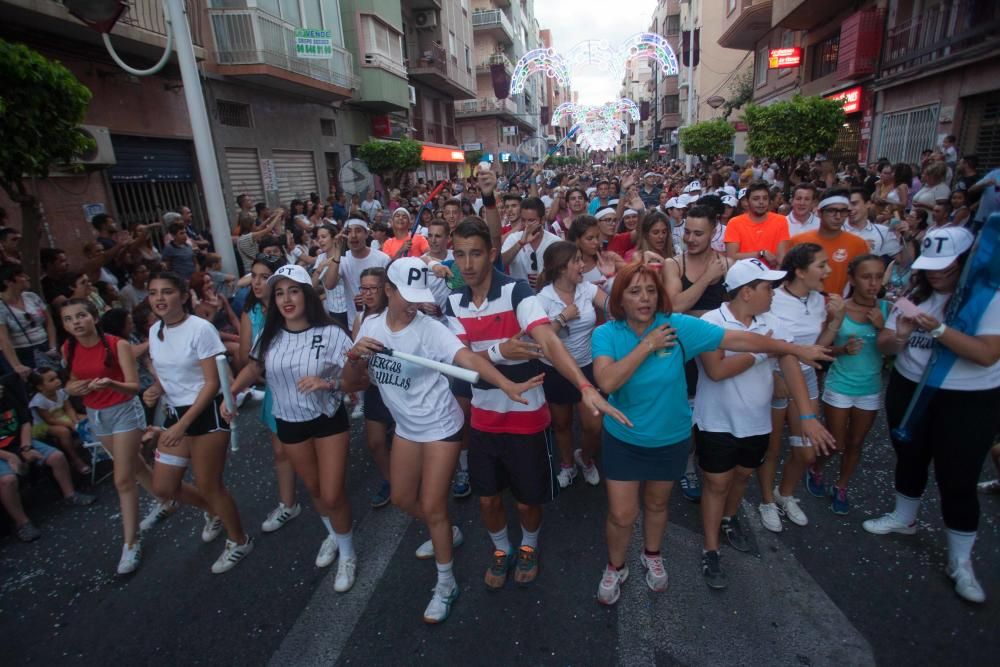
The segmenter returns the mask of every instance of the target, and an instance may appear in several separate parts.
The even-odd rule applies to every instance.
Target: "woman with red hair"
[[[602,455],[609,505],[606,527],[609,557],[598,591],[598,602],[610,605],[619,600],[621,584],[627,579],[626,552],[640,506],[640,485],[645,482],[642,492],[644,551],[640,559],[647,571],[646,582],[654,592],[666,590],[668,578],[660,551],[667,523],[667,503],[674,483],[684,475],[690,443],[692,417],[687,398],[684,364],[702,353],[720,348],[731,351],[796,356],[806,363],[830,359],[824,347],[800,346],[757,334],[725,329],[700,319],[671,311],[671,303],[657,271],[647,265],[633,263],[620,270],[611,293],[609,310],[614,319],[595,329],[592,340],[594,375],[601,390],[609,395],[610,404],[625,414],[633,425],[632,429],[605,418],[604,423]],[[834,445],[832,437],[817,421],[806,423],[810,437],[822,447]]]

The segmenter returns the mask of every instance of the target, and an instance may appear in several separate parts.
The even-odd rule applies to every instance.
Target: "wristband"
[[[936,339],[940,338],[946,331],[947,327],[943,322],[937,327],[927,333],[931,338]]]
[[[578,389],[581,393],[586,389],[594,389],[593,385],[592,385],[588,383],[583,383],[585,384],[580,385]]]
[[[483,206],[487,208],[496,208],[496,197],[494,193],[487,194],[483,193],[481,197],[482,198]]]
[[[361,356],[353,352],[353,350],[349,350],[345,353],[348,360],[352,362],[356,362],[361,360]]]
[[[803,414],[799,416],[800,421],[811,420],[816,420],[817,418],[816,414],[810,413],[806,413],[808,414]]]
[[[490,361],[496,364],[506,360],[500,351],[499,347],[499,343],[493,345],[488,348],[488,354]]]

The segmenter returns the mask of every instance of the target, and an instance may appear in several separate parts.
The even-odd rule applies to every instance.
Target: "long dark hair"
[[[585,235],[588,230],[599,225],[598,220],[592,216],[584,214],[575,217],[570,225],[567,235],[567,241],[576,242]]]
[[[82,306],[94,319],[96,331],[105,349],[105,355],[104,366],[111,369],[114,365],[114,357],[110,345],[102,328],[101,323],[100,316],[96,307],[90,300],[73,298],[67,301],[60,307],[60,313],[64,309],[70,306]],[[68,332],[66,363],[67,369],[72,372],[73,361],[78,342],[75,336]]]
[[[332,325],[336,326],[347,333],[342,324],[330,317],[325,308],[322,300],[311,284],[296,283],[302,289],[305,307],[305,315],[310,328],[323,327]],[[278,308],[270,307],[266,313],[264,326],[254,350],[254,356],[263,368],[266,353],[270,345],[284,325],[284,318]],[[273,295],[274,284],[271,289]]]
[[[813,262],[817,254],[823,251],[823,248],[817,244],[811,243],[804,243],[793,246],[785,256],[781,265],[781,270],[786,272],[786,276],[782,279],[782,283],[789,283],[797,277],[796,271],[800,269],[807,269]]]
[[[915,304],[919,304],[930,298],[933,293],[933,289],[927,279],[925,270],[913,270],[911,276],[911,285],[909,290],[906,294],[907,298]],[[971,254],[971,249],[960,255],[956,260],[960,273]],[[947,313],[951,300],[951,296],[945,305],[944,312]]]
[[[576,244],[568,241],[557,241],[548,246],[544,252],[543,259],[544,268],[538,278],[537,286],[539,290],[546,285],[553,282],[575,257],[579,250]]]
[[[377,267],[369,267],[363,270],[359,276],[359,280],[368,277],[374,277],[380,280],[382,288],[388,282],[385,268],[376,266]],[[382,307],[377,310],[368,311],[367,306],[365,306],[365,311],[362,317],[381,313],[386,309],[388,301],[383,290],[382,303]]]
[[[155,280],[162,280],[171,284],[174,288],[178,290],[183,301],[183,306],[185,313],[190,314],[192,311],[191,301],[188,293],[188,283],[176,273],[168,271],[163,271],[152,274],[147,284],[147,288]],[[157,330],[157,337],[160,341],[164,341],[164,334],[166,326],[162,318],[160,318],[160,324]]]
[[[279,256],[269,255],[261,253],[257,255],[251,265],[250,270],[252,273],[252,267],[257,264],[265,266],[271,271],[272,275],[278,269],[287,264],[287,258],[283,255]],[[250,313],[252,310],[260,301],[255,295],[252,288],[251,288],[244,302],[243,313]]]

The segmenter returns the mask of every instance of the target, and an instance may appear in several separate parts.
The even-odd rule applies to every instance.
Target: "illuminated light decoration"
[[[768,69],[779,69],[800,67],[802,60],[802,47],[784,47],[786,48],[769,49],[768,56]]]
[[[606,71],[615,79],[621,79],[624,75],[624,64],[620,55],[620,50],[612,47],[604,40],[587,40],[578,43],[565,55],[565,59],[574,74],[592,73],[594,67]]]
[[[558,126],[561,124],[566,114],[572,115],[577,105],[571,102],[565,102],[556,107],[551,116],[550,123],[553,127]]]
[[[553,49],[536,49],[526,53],[518,60],[511,78],[510,95],[523,93],[528,76],[537,72],[543,72],[547,77],[556,79],[561,86],[569,85],[570,77],[569,68],[563,57]]]
[[[640,111],[638,105],[632,100],[628,98],[622,98],[615,102],[609,102],[604,106],[611,106],[616,114],[627,114],[631,117],[632,121],[636,123],[640,122]]]
[[[678,61],[674,52],[665,38],[658,34],[652,33],[638,33],[624,41],[620,51],[620,56],[623,62],[639,59],[655,59],[663,69],[660,75],[677,75],[679,71]]]
[[[628,127],[624,121],[616,119],[606,120],[608,119],[599,119],[601,120],[592,121],[585,123],[581,127],[581,132],[589,134],[599,132],[617,132],[621,134],[627,133]]]

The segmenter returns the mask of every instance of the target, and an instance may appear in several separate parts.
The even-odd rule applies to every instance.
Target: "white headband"
[[[622,215],[624,216],[633,215],[638,215],[638,212],[635,210],[630,208],[624,210]]]
[[[601,220],[605,218],[610,216],[614,216],[616,212],[614,208],[606,207],[596,212],[594,216],[597,220]]]
[[[818,207],[821,210],[831,205],[836,204],[842,204],[848,207],[850,203],[848,198],[840,195],[836,195],[834,196],[828,197],[820,201]]]

